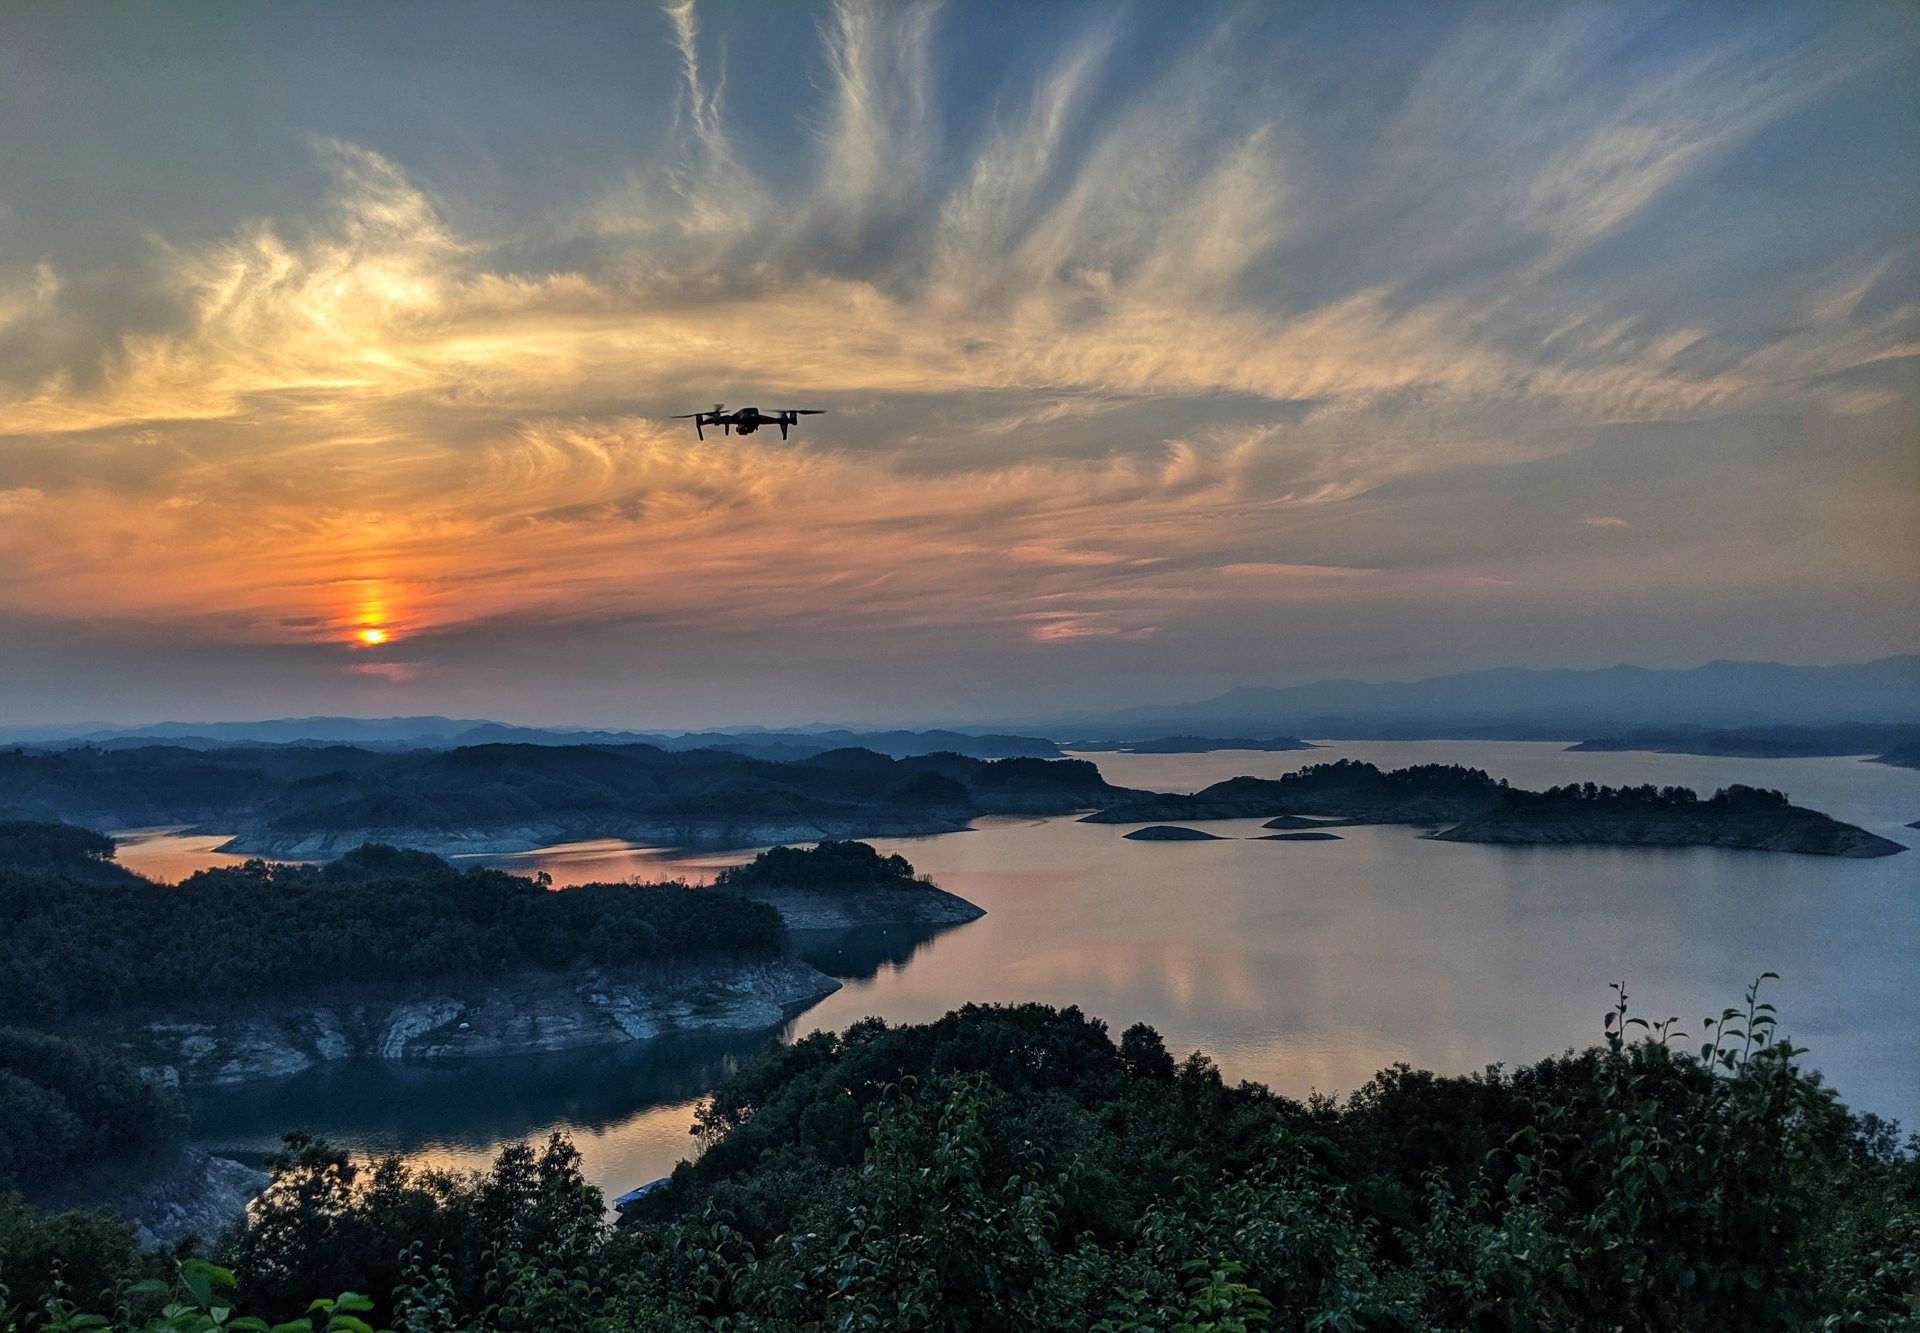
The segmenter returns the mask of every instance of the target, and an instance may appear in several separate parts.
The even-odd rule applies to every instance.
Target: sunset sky
[[[0,722],[425,713],[612,725],[951,720],[1174,699],[1337,675],[1389,680],[1487,666],[1693,665],[1718,656],[1841,662],[1920,647],[1920,9],[1899,3],[1760,5],[1149,4],[461,4],[7,4],[0,33]],[[716,403],[828,409],[794,434],[699,440],[678,414]]]

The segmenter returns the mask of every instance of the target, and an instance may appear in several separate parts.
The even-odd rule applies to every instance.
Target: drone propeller
[[[824,414],[828,410],[822,409],[781,409],[785,414],[794,416]]]

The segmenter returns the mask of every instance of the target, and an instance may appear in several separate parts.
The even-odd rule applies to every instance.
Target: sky
[[[1721,656],[1833,663],[1920,648],[1920,10],[1903,3],[1689,5],[760,3],[68,4],[14,0],[0,24],[0,723],[439,713],[537,723],[652,726],[973,720],[1202,697],[1236,685],[1414,677],[1491,666],[1689,666]],[[671,416],[719,403],[824,409],[793,434],[705,439]]]

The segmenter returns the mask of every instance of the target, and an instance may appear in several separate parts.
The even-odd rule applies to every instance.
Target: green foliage
[[[65,875],[86,882],[122,882],[135,878],[130,872],[114,863],[116,844],[111,837],[93,830],[57,822],[0,820],[0,870],[29,874]]]
[[[58,1183],[80,1169],[113,1164],[128,1165],[141,1154],[168,1143],[185,1125],[177,1097],[142,1078],[132,1064],[100,1047],[16,1028],[0,1028],[0,1190],[17,1189],[30,1193]]]
[[[866,812],[924,812],[1039,804],[1062,813],[1114,792],[1086,761],[1023,759],[989,761],[948,753],[896,761],[870,751],[844,750],[790,764],[714,750],[667,752],[650,745],[572,745],[488,744],[450,750],[376,754],[349,746],[245,748],[200,751],[164,746],[103,750],[80,748],[40,754],[0,750],[0,810],[52,817],[71,811],[111,811],[126,825],[177,823],[264,828],[292,834],[421,829],[447,831],[556,822],[621,835],[643,822],[682,822],[692,831],[723,821],[841,818]]]
[[[1681,812],[1711,814],[1775,814],[1792,809],[1784,792],[1735,784],[1717,791],[1704,802],[1689,788],[1675,786],[1659,787],[1649,784],[1614,788],[1588,782],[1551,787],[1540,793],[1512,792],[1513,803],[1590,812],[1633,814]]]
[[[0,1193],[0,1330],[35,1326],[50,1299],[67,1300],[87,1309],[112,1309],[118,1292],[128,1284],[156,1270],[136,1241],[132,1225],[103,1212],[79,1211],[45,1212],[33,1207],[21,1195]]]
[[[847,890],[917,885],[912,864],[899,854],[882,855],[866,842],[824,840],[812,849],[778,846],[758,854],[751,863],[722,869],[714,879],[715,888],[743,891],[758,888],[801,888]]]
[[[1291,796],[1332,792],[1349,793],[1359,792],[1399,797],[1432,795],[1497,794],[1507,790],[1506,781],[1494,779],[1483,770],[1443,764],[1426,764],[1385,771],[1370,762],[1348,759],[1309,765],[1276,779],[1235,778],[1211,785],[1197,794],[1203,797],[1233,797],[1245,795],[1270,795]]]
[[[490,869],[455,870],[440,858],[370,844],[322,868],[249,861],[240,866],[200,872],[176,887],[137,882],[80,887],[67,880],[0,875],[0,1010],[42,1023],[75,1013],[122,1007],[157,1008],[311,992],[362,979],[473,977],[581,966],[639,964],[688,953],[774,950],[783,929],[777,912],[763,904],[679,885],[597,884],[552,893],[542,883]]]
[[[166,1315],[132,1309],[152,1288],[124,1293],[125,1327],[272,1328],[271,1319],[391,1320],[409,1333],[572,1328],[594,1333],[859,1329],[1318,1332],[1909,1329],[1920,1325],[1920,1162],[1888,1124],[1847,1114],[1783,1041],[1756,984],[1743,1005],[1712,1020],[1695,1051],[1673,1027],[1633,1017],[1621,993],[1598,1048],[1514,1070],[1447,1079],[1396,1067],[1344,1102],[1294,1103],[1252,1085],[1229,1087],[1203,1055],[1175,1064],[1150,1028],[1131,1028],[1116,1047],[1102,1025],[1069,1008],[970,1006],[929,1025],[893,1027],[874,1019],[776,1051],[717,1091],[698,1119],[707,1151],[609,1228],[565,1141],[505,1152],[486,1175],[458,1176],[353,1160],[311,1140],[290,1140],[268,1194],[220,1253],[239,1280],[183,1266]],[[308,1305],[306,1294],[346,1286],[368,1296]],[[63,1325],[78,1329],[81,1304],[55,1290]]]

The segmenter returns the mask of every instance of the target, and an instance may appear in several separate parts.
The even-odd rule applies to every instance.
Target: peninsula
[[[478,867],[461,872],[432,854],[369,845],[322,866],[248,863],[198,873],[176,886],[98,878],[84,885],[67,875],[0,873],[0,1009],[17,1022],[58,1030],[81,1022],[169,1084],[229,1084],[291,1074],[320,1061],[353,1057],[408,1059],[513,1055],[648,1039],[671,1031],[766,1031],[840,987],[839,982],[783,948],[786,927],[776,902],[814,897],[837,906],[839,917],[800,925],[889,922],[920,926],[971,919],[980,909],[913,876],[911,865],[858,842],[811,850],[775,849],[707,891],[680,884],[595,884],[552,893],[545,882]],[[14,838],[16,844],[73,848],[93,862],[83,841],[55,830]]]

